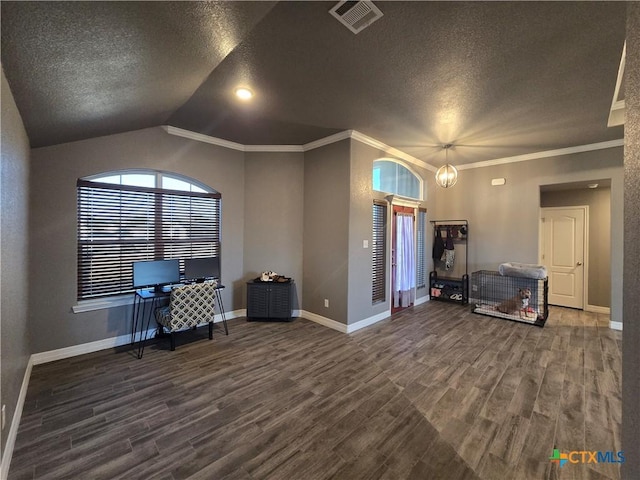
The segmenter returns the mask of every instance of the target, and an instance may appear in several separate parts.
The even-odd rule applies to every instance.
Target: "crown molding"
[[[373,138],[351,129],[352,134],[351,138],[374,148],[384,151],[386,154],[394,156],[421,167],[433,172],[437,171],[436,167],[432,165],[395,148],[385,144]]]
[[[347,139],[352,139],[382,151],[386,154],[406,161],[432,172],[437,172],[437,167],[416,158],[402,151],[381,142],[355,130],[346,130],[303,145],[246,145],[167,125],[161,127],[169,134],[244,152],[304,152]],[[537,159],[554,157],[572,154],[624,146],[624,138],[605,142],[569,147],[558,149],[495,159],[456,166],[459,171],[526,161]]]
[[[350,138],[357,141],[382,151],[387,155],[396,157],[431,171],[435,172],[437,168],[400,150],[397,149],[355,130],[346,130],[304,145],[303,146],[304,151],[307,151],[340,141]]]
[[[437,168],[408,154],[354,130],[347,130],[301,145],[246,145],[191,131],[167,125],[161,127],[169,134],[198,141],[228,148],[244,152],[304,152],[350,138],[372,147],[383,151],[387,154],[397,157],[431,171],[435,172]]]
[[[621,98],[621,94],[620,92],[624,76],[626,53],[626,41],[625,41],[622,52],[613,98],[607,125],[609,127],[625,124],[625,103],[624,98]]]
[[[303,147],[298,145],[245,145],[238,143],[203,134],[167,125],[161,127],[169,134],[182,137],[231,149],[244,152],[304,152]]]
[[[521,155],[466,164],[461,165],[456,167],[459,171],[477,168],[527,161],[536,159],[547,158],[566,155],[591,151],[606,149],[615,147],[624,146],[624,139],[618,139],[609,141],[585,145],[564,148]]]
[[[227,148],[245,152],[245,146],[241,144],[210,136],[168,125],[163,125],[162,127],[168,134],[181,137],[186,138]]]
[[[351,138],[353,130],[345,130],[337,133],[303,145],[303,151],[307,151],[311,150],[340,141]]]
[[[244,152],[297,152],[301,153],[305,151],[303,146],[297,145],[244,145]]]

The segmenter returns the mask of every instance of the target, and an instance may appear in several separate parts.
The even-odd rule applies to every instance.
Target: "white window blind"
[[[426,283],[425,278],[425,246],[426,210],[424,209],[418,209],[416,239],[417,243],[416,250],[416,284],[417,288],[424,287]]]
[[[219,257],[221,248],[220,237],[220,225],[221,195],[217,193],[181,191],[96,182],[80,179],[77,184],[78,218],[78,299],[87,299],[129,292],[133,291],[132,280],[132,263],[137,261],[179,258]]]
[[[373,207],[372,253],[372,302],[375,303],[385,301],[386,297],[385,281],[386,275],[386,225],[387,209],[386,204],[382,203],[374,202]]]

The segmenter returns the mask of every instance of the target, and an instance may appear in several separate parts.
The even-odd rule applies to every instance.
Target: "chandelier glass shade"
[[[448,188],[453,186],[456,184],[458,176],[458,172],[456,168],[452,165],[448,163],[448,149],[453,145],[448,144],[443,146],[445,150],[446,159],[446,163],[437,170],[435,177],[437,185],[443,188]]]

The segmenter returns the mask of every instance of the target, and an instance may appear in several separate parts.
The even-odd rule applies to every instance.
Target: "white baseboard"
[[[59,360],[84,354],[117,347],[131,343],[131,334],[127,334],[119,336],[63,348],[50,351],[33,354],[31,357],[33,365],[37,365]],[[227,320],[245,316],[247,311],[243,309],[230,312],[226,312],[225,316]],[[155,328],[145,331],[146,338],[152,338],[156,329]],[[214,318],[214,323],[219,323],[223,320],[220,315],[216,314]],[[133,341],[139,341],[141,333],[137,332]]]
[[[246,317],[246,309],[239,309],[229,312],[225,312],[225,316],[226,320],[231,320],[237,318]],[[222,318],[220,314],[216,314],[214,317],[214,323],[218,323],[222,322]]]
[[[22,384],[8,435],[4,450],[3,449],[2,460],[0,466],[0,480],[7,480],[13,452],[22,414],[26,397],[28,386],[33,365],[33,356],[31,356],[27,364],[24,375]]]
[[[338,331],[343,333],[347,333],[347,325],[317,314],[303,310],[300,310],[300,316],[304,318],[312,321],[319,324]]]
[[[49,351],[33,354],[30,361],[33,365],[37,365],[59,360],[84,354],[126,345],[131,343],[131,338],[130,334],[126,334],[119,336]],[[303,317],[314,322],[344,333],[349,333],[373,324],[390,316],[390,311],[386,311],[355,323],[351,325],[347,325],[317,314],[303,310],[293,310],[293,317]],[[244,317],[246,316],[246,309],[239,309],[230,312],[226,312],[225,316],[227,320]],[[147,338],[151,338],[155,332],[155,328],[147,330],[146,334]],[[221,314],[216,314],[213,322],[218,323],[222,322]],[[135,341],[139,341],[140,334],[136,332]]]
[[[304,310],[300,310],[297,315],[304,318],[342,333],[351,333],[358,330],[376,323],[391,316],[391,311],[389,310],[385,311],[373,316],[348,325],[342,323],[320,315],[310,312]]]
[[[116,347],[131,343],[131,335],[127,334],[101,340],[72,346],[54,350],[34,354],[31,356],[34,365],[38,365],[85,354]],[[155,328],[147,331],[146,334],[147,338],[153,335]],[[134,341],[138,341],[140,336],[137,331]]]
[[[611,315],[611,311],[610,307],[606,307],[593,305],[586,305],[584,310],[588,312],[597,313],[608,315]],[[623,330],[623,326],[622,322],[610,321],[609,325],[610,329],[622,331]]]
[[[391,315],[391,311],[387,310],[371,317],[361,320],[352,324],[347,325],[347,333],[351,333],[358,330],[366,327],[376,323],[390,317]]]
[[[424,295],[424,296],[417,298],[414,303],[414,306],[416,306],[420,305],[429,301],[429,295]]]
[[[588,312],[606,314],[610,315],[610,307],[606,307],[594,305],[586,305],[585,309],[584,310]]]

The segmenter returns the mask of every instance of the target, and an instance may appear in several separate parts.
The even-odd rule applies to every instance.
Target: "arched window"
[[[379,191],[399,195],[403,197],[422,200],[423,182],[421,178],[404,165],[393,159],[378,159],[373,162],[373,189]]]
[[[221,195],[211,188],[193,179],[170,173],[147,170],[129,170],[110,172],[80,179],[77,183],[78,213],[78,299],[81,300],[129,292],[133,291],[132,276],[132,263],[145,260],[180,259],[181,272],[184,268],[183,259],[191,258],[220,257]]]

